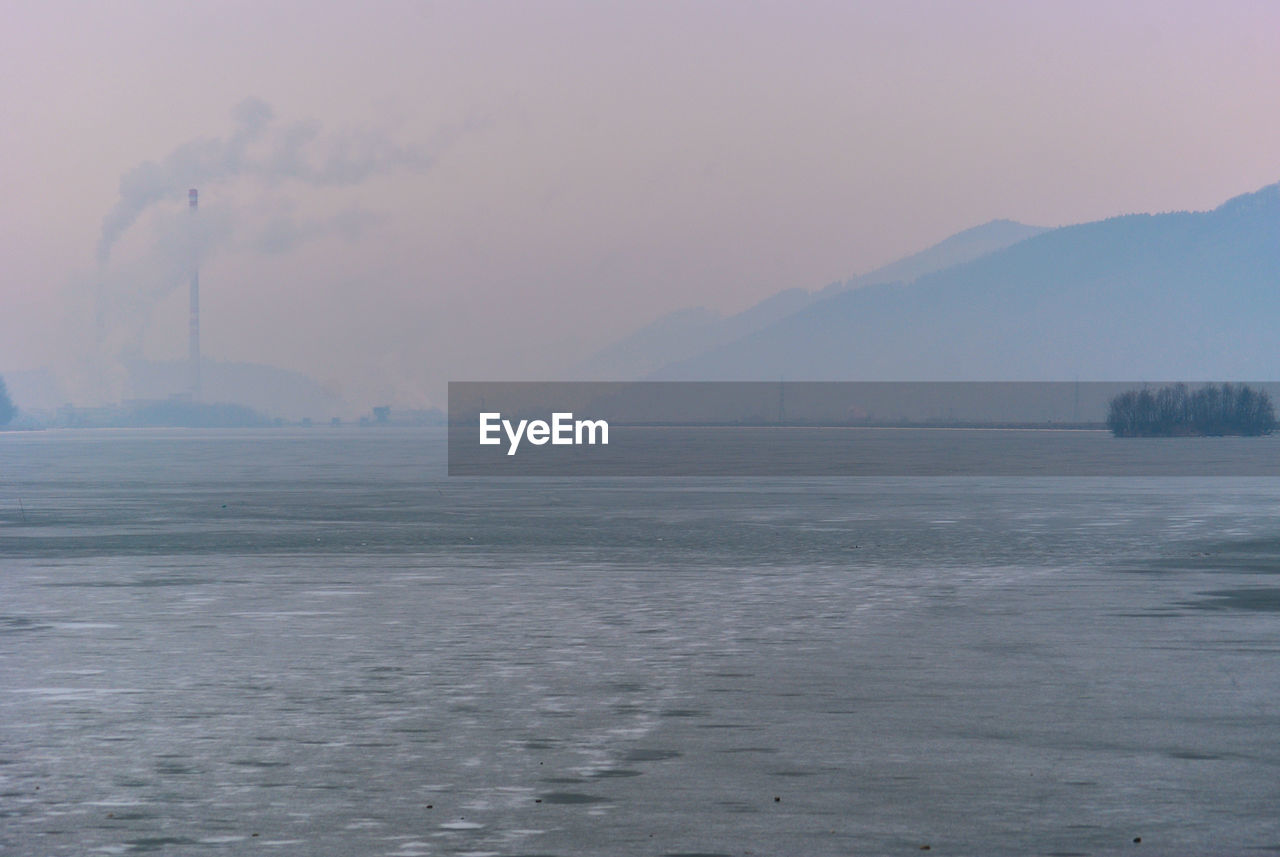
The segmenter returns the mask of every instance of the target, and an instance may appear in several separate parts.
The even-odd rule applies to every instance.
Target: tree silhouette
[[[1154,392],[1148,389],[1122,393],[1111,400],[1106,425],[1116,437],[1217,436],[1232,435],[1255,436],[1271,434],[1278,427],[1273,407],[1267,392],[1244,385],[1225,384],[1209,385],[1190,393],[1184,384],[1165,386]]]

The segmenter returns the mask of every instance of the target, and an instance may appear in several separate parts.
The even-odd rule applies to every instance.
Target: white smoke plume
[[[150,207],[163,201],[182,198],[187,188],[242,178],[269,184],[292,181],[315,187],[352,186],[380,174],[401,170],[422,171],[430,168],[435,160],[425,146],[397,143],[375,129],[353,129],[331,132],[316,121],[278,122],[270,105],[258,98],[248,98],[232,110],[233,129],[225,137],[201,138],[182,144],[158,161],[145,161],[122,175],[118,200],[104,218],[97,254],[100,264],[109,260],[113,246]]]

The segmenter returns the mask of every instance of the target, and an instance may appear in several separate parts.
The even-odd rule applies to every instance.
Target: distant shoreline
[[[610,426],[633,428],[757,428],[764,429],[787,428],[885,430],[919,429],[924,430],[1087,431],[1108,431],[1104,422],[1010,422],[892,421],[869,423],[845,423],[818,421],[758,422],[732,421],[644,421],[609,419]],[[449,428],[473,428],[479,425],[478,421],[469,420],[450,423]]]
[[[870,423],[803,422],[687,422],[669,421],[657,422],[610,420],[610,425],[633,428],[759,428],[763,429],[784,428],[839,429],[864,430],[981,430],[1014,431],[1034,430],[1039,431],[1108,431],[1104,422],[1061,423],[983,422],[882,422]]]

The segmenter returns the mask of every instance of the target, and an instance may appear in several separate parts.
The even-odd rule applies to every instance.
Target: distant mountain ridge
[[[571,373],[576,378],[586,380],[628,380],[644,376],[670,363],[691,358],[709,349],[726,344],[766,327],[824,298],[844,291],[869,285],[894,282],[909,283],[927,274],[976,258],[1046,231],[1045,227],[1030,226],[1009,220],[997,220],[960,232],[922,251],[870,272],[812,291],[801,288],[791,288],[778,293],[735,315],[727,316],[703,307],[682,309],[667,314],[595,354]]]
[[[677,360],[648,376],[654,379],[741,380],[1130,380],[1267,380],[1280,377],[1280,187],[1280,183],[1231,199],[1212,211],[1129,215],[1046,231],[969,261],[924,275],[908,285],[878,285],[832,294],[729,343],[721,343],[696,356]]]
[[[1033,226],[1006,219],[999,219],[959,232],[926,249],[868,273],[855,277],[834,290],[830,286],[818,293],[826,298],[837,292],[864,286],[894,283],[909,284],[924,276],[979,258],[1050,230],[1049,227]]]

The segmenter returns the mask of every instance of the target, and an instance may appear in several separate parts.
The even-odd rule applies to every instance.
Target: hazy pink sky
[[[672,309],[699,304],[733,312],[788,286],[813,288],[865,271],[995,217],[1053,226],[1130,212],[1206,208],[1280,179],[1280,4],[1269,2],[492,3],[212,2],[35,3],[0,1],[0,260],[0,372],[50,365],[72,376],[91,359],[95,290],[103,282],[113,349],[137,347],[156,359],[185,355],[185,293],[176,260],[187,185],[199,185],[210,250],[202,270],[205,355],[216,359],[258,361],[304,371],[357,399],[419,404],[438,396],[446,379],[556,377],[557,367]],[[105,266],[96,262],[105,216],[120,204],[121,177],[148,160],[158,162],[158,198],[125,224]],[[251,96],[270,106],[252,135],[232,112]],[[212,152],[225,155],[223,168],[189,179],[178,172]]]

